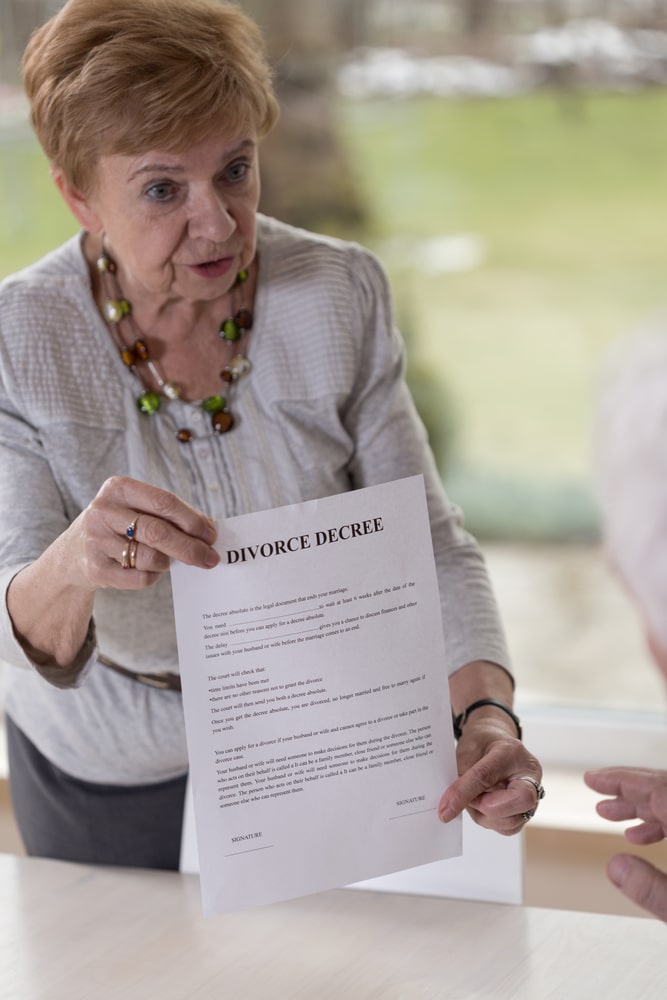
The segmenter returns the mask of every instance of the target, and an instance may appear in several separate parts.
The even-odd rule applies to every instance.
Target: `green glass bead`
[[[125,316],[129,315],[131,312],[131,305],[127,299],[123,298],[119,300],[119,304],[122,315]]]
[[[236,282],[241,283],[247,280],[249,273],[247,269],[243,269],[238,272]]]
[[[139,396],[137,400],[137,404],[140,411],[147,415],[151,415],[157,412],[161,405],[161,400],[158,393],[151,391],[146,391]]]
[[[209,413],[217,413],[222,411],[226,405],[226,401],[225,397],[218,395],[207,397],[201,404],[204,410]]]
[[[226,340],[232,342],[237,341],[241,335],[241,331],[236,321],[232,318],[228,318],[222,322],[220,329],[220,335]]]

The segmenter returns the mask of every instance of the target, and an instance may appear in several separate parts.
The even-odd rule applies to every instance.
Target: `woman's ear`
[[[60,193],[71,212],[83,228],[93,234],[102,231],[103,226],[88,197],[71,185],[60,168],[52,168],[52,177]]]

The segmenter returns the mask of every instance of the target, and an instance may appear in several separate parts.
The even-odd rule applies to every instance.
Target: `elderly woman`
[[[443,491],[421,426],[404,383],[402,342],[394,329],[386,278],[376,259],[359,246],[303,232],[259,214],[258,143],[276,122],[277,107],[258,29],[235,5],[202,0],[71,0],[31,38],[24,57],[24,79],[36,132],[50,162],[55,183],[82,229],[78,235],[2,285],[0,297],[0,577],[5,597],[0,625],[0,657],[9,664],[6,701],[12,795],[20,829],[29,853],[77,860],[163,867],[177,867],[187,760],[169,576],[170,559],[207,569],[217,564],[214,519],[284,505],[422,473],[425,479],[441,595],[453,710],[457,713],[459,779],[442,794],[439,817],[445,823],[468,808],[478,823],[510,835],[522,828],[542,791],[540,765],[524,748],[512,704],[513,685],[496,610],[480,553]]]

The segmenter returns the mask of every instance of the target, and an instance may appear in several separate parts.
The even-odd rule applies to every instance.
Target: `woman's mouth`
[[[190,270],[199,276],[210,279],[222,277],[228,273],[233,264],[234,257],[223,257],[218,259],[203,262],[196,264],[188,265]]]

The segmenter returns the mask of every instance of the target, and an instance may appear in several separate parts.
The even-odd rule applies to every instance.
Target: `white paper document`
[[[336,887],[461,854],[461,821],[443,825],[437,818],[438,799],[456,775],[440,601],[422,476],[321,499],[219,521],[217,546],[222,562],[210,572],[174,563],[172,579],[204,914],[210,916]]]

